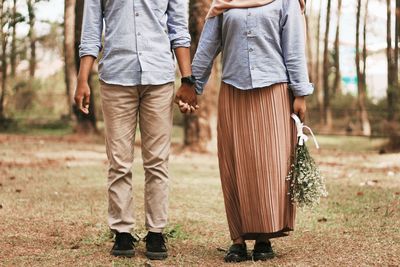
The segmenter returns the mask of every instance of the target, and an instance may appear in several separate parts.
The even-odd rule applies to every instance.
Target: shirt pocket
[[[260,22],[258,26],[259,31],[263,37],[267,39],[272,40],[279,43],[280,41],[280,15],[279,10],[275,10],[273,9],[271,10],[266,10],[268,11],[263,14],[264,15],[259,17]]]

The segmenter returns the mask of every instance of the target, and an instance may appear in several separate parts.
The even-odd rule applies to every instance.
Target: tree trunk
[[[31,78],[35,76],[36,66],[36,61],[37,63],[36,56],[36,34],[34,26],[35,26],[35,19],[36,21],[35,12],[35,5],[34,7],[35,1],[33,0],[28,0],[27,3],[28,9],[29,29],[28,35],[30,44],[30,49],[29,70],[29,74]]]
[[[17,54],[16,47],[16,35],[17,15],[17,10],[16,6],[17,4],[17,0],[13,0],[12,17],[12,31],[11,48],[10,61],[11,71],[10,75],[11,77],[15,77],[16,71],[16,58]]]
[[[192,150],[203,152],[208,151],[208,147],[212,139],[212,134],[210,122],[212,118],[212,116],[216,114],[217,85],[215,81],[216,71],[214,67],[209,83],[207,84],[203,95],[198,98],[200,109],[196,113],[188,115],[184,115],[184,145]],[[192,39],[191,51],[192,59],[196,51],[205,20],[206,15],[212,0],[189,0],[189,13],[190,15],[189,28]]]
[[[67,101],[69,109],[69,115],[72,119],[72,105],[74,101],[73,97],[76,84],[77,72],[75,64],[75,40],[75,8],[76,0],[65,0],[64,15],[64,49],[65,71],[66,93],[67,97]]]
[[[393,70],[396,89],[397,94],[400,95],[400,91],[399,70],[399,58],[400,54],[399,53],[400,33],[400,0],[396,0],[396,13],[395,22],[396,20],[395,29],[395,41],[394,60],[394,70]]]
[[[310,13],[305,13],[306,29],[306,43],[307,57],[309,77],[310,81],[314,83],[314,75],[313,71],[314,69],[313,50],[312,38],[311,29],[311,22],[313,18],[312,0],[310,3]]]
[[[73,111],[77,119],[75,131],[79,133],[98,133],[97,124],[96,111],[95,104],[94,93],[90,93],[90,97],[89,114],[85,114],[80,111],[74,104],[73,107]],[[74,49],[72,58],[75,65],[75,78],[80,66],[79,49],[80,42],[82,29],[82,25],[84,6],[84,0],[76,0],[75,4],[74,13],[74,26],[73,49]],[[88,80],[90,88],[93,90],[92,77],[92,73],[91,73]]]
[[[330,27],[331,5],[331,0],[327,0],[327,9],[326,22],[324,42],[324,46],[323,69],[323,77],[324,105],[324,122],[327,130],[333,129],[332,128],[332,116],[330,104],[330,99],[329,76],[329,71],[330,67],[329,58],[329,35]]]
[[[366,61],[367,57],[366,38],[366,26],[368,14],[368,4],[369,0],[366,0],[365,9],[363,31],[363,49],[362,53],[363,65],[361,69],[360,42],[360,31],[361,9],[362,1],[358,0],[357,8],[356,23],[356,54],[355,58],[356,62],[357,77],[358,83],[358,102],[360,121],[362,132],[364,136],[371,136],[371,127],[369,122],[368,115],[366,108]]]
[[[6,0],[0,0],[0,30],[1,52],[0,56],[1,64],[1,80],[0,87],[1,85],[0,104],[0,121],[5,119],[5,112],[4,108],[6,91],[7,77],[7,54],[8,34],[8,30],[5,26],[8,22],[9,16],[9,7]]]
[[[334,58],[335,74],[335,78],[333,86],[333,91],[334,89],[336,94],[341,92],[341,81],[340,60],[340,23],[342,11],[342,0],[338,0],[337,22],[336,33],[334,44]]]
[[[388,76],[387,75],[388,85],[387,93],[388,107],[388,120],[393,121],[396,119],[398,94],[400,94],[396,90],[395,85],[396,85],[394,80],[397,75],[394,71],[396,70],[394,52],[392,45],[392,23],[391,0],[386,0],[387,6],[387,51],[386,49],[387,54]]]
[[[317,100],[320,117],[320,123],[324,125],[324,118],[323,113],[324,115],[323,100],[323,93],[320,76],[321,76],[320,61],[320,48],[321,26],[321,17],[322,5],[322,1],[319,1],[318,17],[316,39],[316,52],[315,61],[316,61],[314,73],[314,83],[316,88]]]

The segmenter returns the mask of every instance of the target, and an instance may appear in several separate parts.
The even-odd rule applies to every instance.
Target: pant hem
[[[164,231],[163,227],[162,229],[158,228],[154,228],[149,227],[145,228],[150,232],[157,233],[163,233],[163,229]]]

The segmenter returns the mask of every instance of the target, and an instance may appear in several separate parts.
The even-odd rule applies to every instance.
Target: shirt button
[[[250,30],[246,33],[251,34],[252,34],[252,31]]]
[[[251,12],[250,13],[249,11],[248,16],[251,16]]]
[[[251,48],[250,47],[249,52],[253,52],[253,49]]]
[[[137,32],[137,36],[141,36],[141,35],[140,31],[138,34]]]
[[[138,18],[139,14],[137,11],[135,14]]]
[[[141,54],[143,53],[139,52],[139,56],[143,55]]]
[[[251,70],[254,70],[256,68],[252,67],[251,66]]]

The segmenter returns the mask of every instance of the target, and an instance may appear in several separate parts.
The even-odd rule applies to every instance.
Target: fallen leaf
[[[396,192],[393,194],[397,195],[400,195],[400,192]]]
[[[320,218],[319,217],[318,222],[327,222],[327,218],[323,217],[324,218]]]
[[[20,189],[16,189],[15,192],[20,193],[23,191]]]
[[[14,176],[9,177],[10,180],[15,180],[16,177]]]
[[[0,203],[0,209],[4,208],[3,207],[2,203],[1,205]]]
[[[362,192],[357,192],[357,196],[363,196],[365,194]]]

